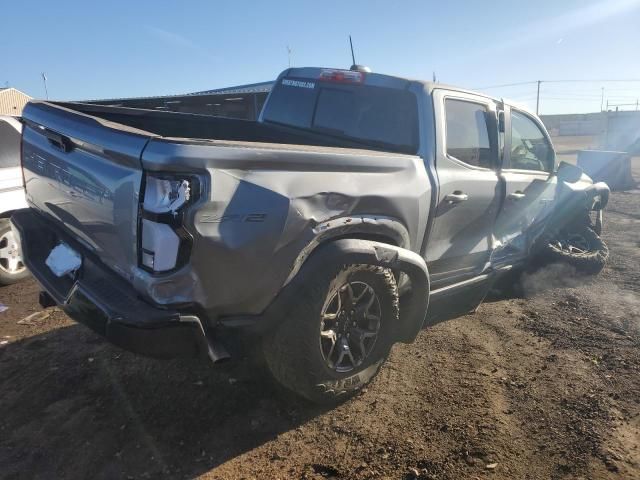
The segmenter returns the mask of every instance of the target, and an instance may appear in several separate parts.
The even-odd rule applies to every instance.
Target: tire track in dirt
[[[589,285],[571,289],[556,291],[545,303],[538,296],[530,301],[528,314],[524,318],[522,327],[551,342],[556,358],[569,359],[561,372],[563,376],[551,386],[556,388],[571,387],[571,395],[565,391],[562,405],[567,418],[574,422],[573,435],[569,439],[573,447],[581,446],[587,455],[577,455],[580,464],[595,478],[639,478],[637,457],[638,439],[637,430],[632,426],[638,417],[638,403],[640,399],[640,391],[637,380],[640,363],[637,338],[623,333],[614,317],[606,317],[603,308],[596,303],[602,292],[598,285]]]
[[[519,370],[517,362],[512,362],[507,350],[510,343],[516,342],[519,336],[517,331],[513,332],[513,326],[510,319],[501,321],[499,325],[491,324],[491,318],[484,313],[485,308],[481,307],[473,324],[475,329],[466,335],[471,343],[488,353],[492,368],[488,374],[488,380],[484,386],[484,392],[490,403],[487,414],[493,417],[492,423],[497,427],[492,442],[500,443],[502,457],[517,458],[518,462],[510,465],[509,470],[503,473],[519,478],[524,478],[532,462],[536,449],[532,449],[530,432],[522,428],[517,406],[514,406],[508,385],[518,387],[522,384],[513,381],[512,378],[520,378],[524,375]],[[507,309],[507,316],[515,313],[513,306]]]

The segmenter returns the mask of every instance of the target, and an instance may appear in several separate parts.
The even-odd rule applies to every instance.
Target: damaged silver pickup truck
[[[557,167],[551,141],[539,118],[522,108],[478,93],[441,85],[355,70],[296,68],[281,73],[257,122],[201,115],[60,102],[31,102],[24,111],[22,162],[29,208],[13,214],[13,223],[27,267],[43,287],[42,306],[59,305],[71,316],[125,349],[156,357],[207,355],[215,362],[228,357],[223,338],[230,334],[258,335],[272,375],[284,386],[314,401],[334,402],[352,395],[375,376],[395,342],[412,342],[422,328],[475,309],[501,274],[525,268],[534,261],[565,259],[587,274],[600,271],[608,253],[598,235],[609,190],[605,184],[595,184],[572,165]]]

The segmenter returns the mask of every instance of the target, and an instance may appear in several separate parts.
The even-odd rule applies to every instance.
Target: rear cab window
[[[278,85],[273,89],[263,116],[264,121],[306,130],[343,139],[361,144],[365,147],[415,154],[418,149],[418,125],[417,98],[413,92],[403,89],[375,86],[358,83],[340,83],[316,79],[285,77],[280,80]]]

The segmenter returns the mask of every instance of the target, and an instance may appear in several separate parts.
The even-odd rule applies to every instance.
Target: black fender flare
[[[360,214],[362,215],[340,217],[321,223],[314,229],[317,233],[299,252],[294,262],[291,270],[284,284],[287,285],[298,273],[301,267],[316,250],[326,244],[344,238],[358,238],[380,242],[384,244],[397,245],[401,247],[407,247],[410,243],[409,233],[405,226],[398,220],[392,217]]]
[[[330,264],[342,265],[347,264],[365,264],[379,266],[406,273],[411,282],[412,291],[401,298],[399,321],[395,329],[394,341],[405,343],[413,342],[424,325],[429,302],[430,280],[425,260],[418,254],[407,249],[376,241],[351,238],[342,238],[323,243],[316,248],[303,264],[291,282],[284,287],[263,314],[263,321],[259,322],[259,331],[267,329],[285,315],[297,289],[314,273]]]

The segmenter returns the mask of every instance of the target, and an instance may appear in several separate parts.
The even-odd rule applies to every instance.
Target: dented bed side
[[[306,148],[287,145],[283,149],[245,144],[232,147],[187,140],[152,139],[143,152],[142,163],[146,173],[189,172],[199,176],[200,197],[185,213],[185,228],[194,238],[188,267],[164,277],[137,269],[133,284],[158,304],[176,304],[194,302],[207,311],[209,317],[261,313],[317,246],[328,239],[349,236],[380,239],[419,252],[430,208],[431,188],[422,159],[418,156],[322,147]]]

